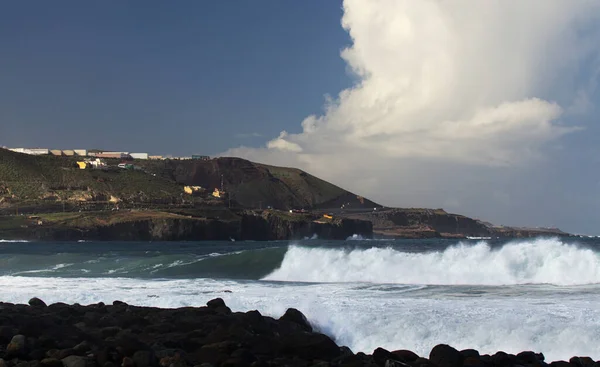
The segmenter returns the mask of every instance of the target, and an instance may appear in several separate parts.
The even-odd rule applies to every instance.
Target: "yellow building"
[[[86,162],[78,161],[77,164],[79,168],[83,170],[87,168],[87,164]]]
[[[184,192],[187,194],[192,195],[195,193],[197,193],[203,190],[201,186],[185,186],[184,188]]]

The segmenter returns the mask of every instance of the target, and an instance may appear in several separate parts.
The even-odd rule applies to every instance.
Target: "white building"
[[[136,159],[147,160],[149,157],[148,153],[130,153],[129,155],[134,159]]]

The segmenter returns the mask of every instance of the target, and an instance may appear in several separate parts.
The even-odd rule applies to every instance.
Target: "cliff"
[[[189,216],[174,213],[151,211],[125,211],[117,212],[58,213],[42,214],[34,217],[18,216],[0,217],[0,237],[4,239],[57,240],[75,241],[79,240],[120,241],[192,241],[215,240],[281,240],[300,239],[316,235],[325,239],[345,239],[355,234],[367,237],[372,236],[372,226],[370,222],[348,219],[337,219],[328,223],[315,221],[312,217],[289,217],[274,211],[266,211],[262,213],[250,212],[241,213],[233,218],[221,219]]]

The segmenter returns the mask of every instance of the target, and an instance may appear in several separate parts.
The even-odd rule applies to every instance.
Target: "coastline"
[[[57,303],[48,305],[38,298],[32,298],[27,305],[0,302],[0,308],[3,322],[0,328],[0,365],[8,367],[25,366],[58,367],[121,367],[250,366],[353,366],[412,367],[520,366],[587,367],[598,363],[587,357],[575,356],[568,361],[546,362],[543,354],[532,351],[510,354],[500,351],[492,355],[483,355],[472,349],[459,351],[445,344],[434,346],[428,356],[420,356],[408,350],[389,351],[382,348],[375,349],[371,354],[353,353],[349,348],[337,345],[330,337],[314,329],[301,312],[296,309],[289,309],[278,319],[261,315],[259,311],[233,312],[220,297],[209,301],[206,306],[169,309],[134,306],[118,301],[108,306],[102,303],[87,305]]]

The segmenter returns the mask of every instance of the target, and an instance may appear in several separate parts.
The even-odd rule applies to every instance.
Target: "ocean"
[[[492,240],[369,240],[353,238],[346,241],[327,241],[316,239],[270,242],[178,242],[144,243],[116,242],[45,243],[0,241],[0,301],[25,304],[34,295],[49,303],[60,302],[85,304],[120,300],[134,305],[164,307],[201,306],[211,299],[221,296],[233,311],[259,310],[264,315],[279,317],[291,306],[300,309],[316,328],[354,351],[370,353],[379,345],[389,350],[409,349],[425,357],[435,344],[446,343],[458,349],[473,348],[483,353],[493,353],[500,350],[510,353],[531,350],[544,353],[547,360],[567,359],[577,355],[600,359],[600,239],[539,239],[504,241]]]

